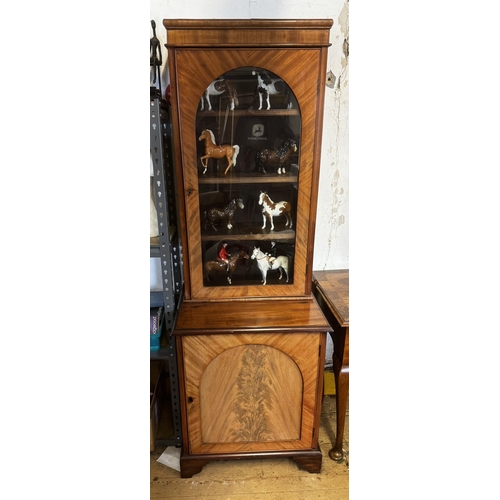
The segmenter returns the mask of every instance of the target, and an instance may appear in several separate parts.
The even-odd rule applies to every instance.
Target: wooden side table
[[[330,270],[328,271],[313,271],[313,293],[320,307],[333,330],[331,334],[334,346],[333,359],[333,365],[336,388],[336,402],[337,424],[336,440],[334,446],[329,452],[330,458],[340,462],[343,458],[343,448],[342,448],[347,400],[349,388],[349,270]]]

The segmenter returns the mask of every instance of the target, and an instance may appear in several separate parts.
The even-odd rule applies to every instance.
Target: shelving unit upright
[[[150,307],[164,306],[164,324],[160,350],[150,352],[150,360],[160,360],[168,363],[168,373],[170,384],[170,399],[173,423],[173,436],[166,438],[161,436],[156,439],[155,445],[181,447],[182,440],[177,359],[175,340],[172,333],[176,320],[183,288],[183,279],[182,248],[178,230],[177,200],[175,189],[175,177],[172,160],[170,113],[167,103],[161,98],[157,89],[151,86],[150,101],[150,144],[154,175],[153,174],[155,204],[157,209],[159,237],[150,239],[150,258],[160,258],[162,291],[150,291]]]

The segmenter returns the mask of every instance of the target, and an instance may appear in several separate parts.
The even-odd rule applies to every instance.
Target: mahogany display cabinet
[[[190,477],[211,460],[275,457],[289,457],[305,470],[320,473],[322,457],[318,444],[326,338],[329,326],[311,293],[313,252],[321,146],[326,64],[332,20],[165,20],[171,90],[174,151],[184,262],[184,296],[173,333],[177,347],[182,428],[181,477]]]

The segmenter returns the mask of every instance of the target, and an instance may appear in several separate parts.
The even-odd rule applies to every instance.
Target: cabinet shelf
[[[295,230],[272,231],[266,232],[266,230],[258,229],[254,229],[253,232],[237,233],[233,233],[228,230],[226,231],[222,230],[217,233],[202,235],[202,241],[219,241],[224,238],[228,239],[244,241],[255,240],[280,241],[293,241],[295,238]]]
[[[295,109],[271,109],[269,110],[235,110],[230,112],[231,116],[238,117],[268,116],[300,116],[299,110]],[[212,110],[210,111],[199,111],[197,116],[204,117],[213,117],[221,113],[226,113],[222,110]]]
[[[257,174],[253,176],[235,174],[230,172],[226,176],[222,175],[214,175],[200,176],[198,182],[200,184],[251,184],[274,183],[297,183],[299,177],[295,174],[275,175],[263,175]]]

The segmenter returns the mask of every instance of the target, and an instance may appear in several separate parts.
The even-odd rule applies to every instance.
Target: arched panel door
[[[297,365],[288,355],[273,347],[252,344],[232,348],[225,351],[214,359],[208,366],[203,374],[200,385],[201,434],[203,443],[263,442],[300,439],[303,384],[301,372]],[[212,391],[215,386],[218,391]]]
[[[182,336],[182,348],[185,373],[184,381],[190,453],[250,452],[292,449],[310,449],[317,436],[314,431],[317,417],[318,383],[321,379],[321,348],[325,334],[299,332],[288,335],[257,333]]]

